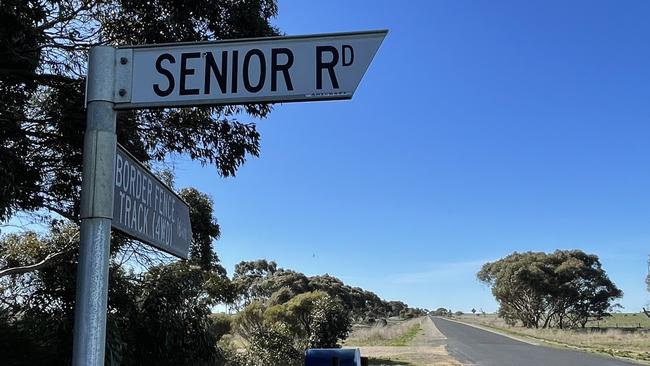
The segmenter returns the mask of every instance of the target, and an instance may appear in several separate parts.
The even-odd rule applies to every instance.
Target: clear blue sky
[[[265,258],[310,275],[330,273],[350,284],[372,290],[384,298],[403,300],[416,307],[496,310],[489,290],[476,282],[474,275],[482,263],[518,251],[547,251],[578,248],[599,255],[608,274],[626,292],[622,303],[628,311],[638,311],[650,298],[644,283],[650,244],[650,1],[325,1],[281,0],[277,25],[289,35],[376,29],[391,30],[352,101],[277,105],[270,117],[258,122],[262,137],[262,157],[249,160],[235,178],[220,179],[213,169],[176,158],[177,187],[192,185],[212,195],[224,235],[215,247],[230,273],[238,261]]]

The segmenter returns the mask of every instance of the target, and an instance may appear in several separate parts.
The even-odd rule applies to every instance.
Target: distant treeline
[[[350,314],[352,320],[357,322],[374,320],[380,318],[396,317],[409,318],[426,314],[427,310],[409,307],[406,303],[399,301],[385,301],[374,293],[360,288],[347,285],[337,278],[327,274],[319,276],[308,277],[301,273],[288,269],[278,268],[276,262],[263,260],[241,262],[236,265],[233,280],[237,292],[236,301],[232,304],[235,309],[241,309],[254,301],[268,302],[272,304],[285,302],[297,295],[312,291],[321,291],[341,301]]]

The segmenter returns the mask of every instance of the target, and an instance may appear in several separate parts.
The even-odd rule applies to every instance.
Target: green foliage
[[[260,301],[253,301],[235,316],[235,326],[238,334],[249,343],[249,350],[258,341],[260,336],[272,334],[278,329],[283,329],[283,334],[291,336],[290,345],[301,353],[308,347],[317,348],[326,348],[337,347],[338,342],[346,338],[350,329],[350,314],[341,301],[323,292],[316,291],[299,294],[283,304],[267,305]]]
[[[351,327],[350,318],[341,301],[335,298],[328,296],[324,296],[315,300],[312,306],[311,313],[312,317],[309,336],[309,344],[311,348],[337,348],[339,340],[345,339],[348,335]]]
[[[200,192],[194,188],[185,188],[178,192],[180,196],[190,207],[190,219],[193,235],[190,250],[190,262],[197,264],[203,269],[207,271],[216,271],[224,276],[226,272],[224,268],[218,264],[219,260],[212,248],[212,242],[220,237],[220,228],[212,214],[214,204],[211,198],[206,194]]]
[[[409,344],[417,335],[422,329],[420,324],[414,324],[405,331],[405,332],[394,338],[389,341],[388,346],[405,346]]]
[[[432,315],[437,316],[445,316],[449,315],[448,309],[440,307],[432,312]]]
[[[320,291],[340,301],[349,312],[353,321],[365,321],[394,316],[409,318],[427,314],[426,310],[409,308],[407,304],[398,301],[386,302],[372,292],[347,285],[337,278],[329,275],[307,277],[301,273],[281,268],[279,268],[275,262],[263,260],[241,262],[236,266],[233,281],[239,295],[234,308],[242,309],[254,301],[259,301],[273,305],[283,304],[295,296],[309,292]]]
[[[0,220],[7,220],[16,210],[32,211],[46,209],[74,221],[78,220],[83,138],[85,127],[84,93],[87,51],[92,44],[118,45],[211,40],[238,37],[257,37],[278,35],[279,31],[271,25],[271,19],[278,13],[276,0],[232,1],[201,0],[189,2],[176,0],[134,1],[115,0],[103,1],[67,1],[8,0],[0,2],[0,131]],[[265,117],[271,109],[268,105],[253,104],[242,106],[229,106],[123,112],[118,115],[117,140],[141,161],[162,161],[169,153],[182,153],[202,163],[214,166],[220,175],[233,176],[249,155],[258,156],[260,136],[254,123],[239,122],[237,116]]]
[[[254,301],[236,314],[234,318],[234,323],[236,331],[244,340],[251,342],[255,334],[257,334],[265,328],[265,313],[267,310],[266,306],[261,301]]]
[[[622,291],[611,282],[603,269],[597,256],[586,254],[580,250],[570,251],[558,250],[551,254],[530,252],[524,253],[514,253],[498,261],[485,264],[477,276],[480,281],[492,286],[492,293],[500,304],[499,315],[512,324],[519,321],[526,327],[548,327],[553,326],[561,328],[579,326],[584,327],[590,317],[605,317],[613,306],[612,301],[622,296]]]
[[[140,255],[136,252],[124,253],[125,245],[113,245],[109,277],[109,287],[106,356],[106,365],[142,365],[154,363],[160,365],[192,364],[197,365],[212,365],[223,361],[215,342],[227,331],[223,322],[215,322],[209,316],[211,307],[215,304],[234,297],[234,291],[215,253],[204,250],[196,250],[190,261],[151,266],[141,273],[135,273],[121,264],[124,256]],[[70,224],[55,224],[47,235],[39,235],[29,232],[0,237],[0,288],[3,297],[0,306],[0,314],[6,315],[0,322],[4,333],[12,336],[7,345],[19,342],[31,348],[27,355],[9,353],[2,356],[7,359],[14,357],[14,365],[54,365],[69,364],[71,358],[76,276],[77,250],[79,243],[78,226]],[[200,223],[210,222],[212,215],[212,204],[204,195],[192,190],[187,190],[200,210],[193,210],[192,219]],[[218,233],[211,225],[194,225],[193,242],[205,246],[215,240]],[[113,244],[124,243],[124,239],[114,235]],[[9,350],[19,351],[21,347],[16,346]],[[28,266],[38,264],[37,268]]]
[[[233,283],[237,288],[237,292],[239,295],[240,308],[249,304],[254,300],[266,300],[270,295],[261,285],[264,280],[274,275],[277,270],[277,265],[274,261],[269,262],[265,260],[258,260],[256,261],[242,261],[236,265],[233,277]]]
[[[327,293],[316,291],[299,294],[284,304],[270,307],[265,314],[265,320],[270,323],[284,323],[296,336],[296,344],[307,344],[312,348],[332,348],[337,346],[338,341],[346,338],[350,327],[350,313],[339,299],[331,297]]]
[[[44,333],[39,337],[34,337],[34,332],[33,325],[27,320],[14,319],[6,310],[0,309],[0,355],[2,355],[2,363],[8,365],[47,365],[51,364],[51,359],[56,353],[52,343],[48,342],[46,338],[48,334]]]
[[[299,366],[304,363],[304,353],[293,346],[293,335],[289,329],[283,324],[276,324],[269,327],[260,329],[251,334],[250,342],[244,353],[231,353],[228,358],[227,366],[253,366],[266,365]]]
[[[232,316],[224,313],[217,313],[210,316],[210,320],[209,329],[212,335],[218,340],[227,334],[231,332],[233,325],[233,321]]]

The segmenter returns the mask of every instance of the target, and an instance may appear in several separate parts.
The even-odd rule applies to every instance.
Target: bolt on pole
[[[86,97],[87,105],[87,123],[84,141],[81,203],[81,241],[77,276],[73,349],[73,366],[103,366],[105,353],[109,255],[113,206],[114,165],[116,151],[116,113],[114,109],[115,49],[111,47],[99,46],[91,49],[89,54]]]

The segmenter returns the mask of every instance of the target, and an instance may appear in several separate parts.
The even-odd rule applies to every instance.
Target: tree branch
[[[24,266],[7,268],[7,269],[0,270],[0,278],[11,275],[19,275],[30,272],[42,269],[47,268],[53,265],[55,259],[59,258],[72,251],[72,248],[60,252],[54,253],[48,255],[41,261],[34,264]]]
[[[645,310],[647,309],[643,308],[643,312],[644,312],[646,316],[650,317],[650,310]]]
[[[70,213],[65,211],[65,210],[58,208],[48,203],[44,203],[43,202],[42,207],[63,217],[73,222],[79,223],[79,219],[75,217],[73,217]]]

